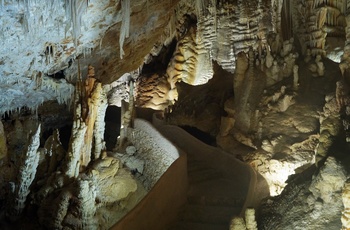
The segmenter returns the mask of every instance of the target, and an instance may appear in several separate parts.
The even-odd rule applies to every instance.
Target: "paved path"
[[[178,220],[170,229],[173,230],[208,230],[220,230],[229,229],[230,220],[233,216],[242,214],[247,207],[251,207],[255,205],[255,189],[257,185],[257,176],[254,170],[248,165],[238,160],[231,155],[219,149],[205,144],[195,138],[179,127],[168,125],[158,125],[157,128],[163,135],[177,146],[187,153],[188,157],[188,167],[189,187],[187,203],[179,215]]]

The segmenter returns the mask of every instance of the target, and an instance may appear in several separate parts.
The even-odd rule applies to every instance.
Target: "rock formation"
[[[3,124],[4,123],[0,122],[0,159],[3,163],[4,160],[6,163],[7,159],[7,152],[6,137],[4,129]]]
[[[32,136],[29,140],[28,146],[25,155],[21,156],[21,160],[18,165],[18,171],[14,182],[10,182],[10,190],[8,195],[6,216],[13,220],[17,220],[20,216],[25,207],[25,203],[30,192],[30,187],[35,178],[37,169],[39,162],[39,157],[38,149],[40,142],[40,132],[41,126],[39,125],[36,130],[32,135]]]
[[[344,185],[342,193],[342,197],[344,208],[341,219],[342,225],[342,229],[349,229],[350,225],[349,220],[349,203],[350,199],[349,194],[349,182],[347,181]]]
[[[343,208],[341,197],[341,192],[347,177],[347,175],[341,163],[330,157],[326,161],[318,173],[313,168],[306,171],[301,176],[304,178],[298,177],[290,180],[288,185],[280,196],[265,201],[262,207],[262,218],[259,223],[259,229],[296,229],[300,228],[307,229],[323,228],[334,229],[340,229],[342,225],[340,219]],[[273,218],[278,218],[278,221]]]

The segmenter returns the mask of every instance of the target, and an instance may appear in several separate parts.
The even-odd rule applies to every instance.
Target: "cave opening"
[[[53,74],[47,76],[52,78],[55,79],[65,79],[65,77],[64,70],[61,70]]]
[[[162,45],[158,47],[159,51],[155,51],[154,54],[150,54],[149,61],[145,63],[142,67],[141,75],[150,75],[158,72],[165,72],[166,69],[171,59],[176,47],[177,43],[176,39],[172,39],[172,40],[169,45]]]
[[[105,129],[104,138],[106,143],[106,147],[108,151],[112,151],[117,143],[117,139],[120,134],[121,120],[121,107],[111,105],[107,107],[105,115]]]
[[[204,143],[208,144],[206,145],[217,146],[215,137],[211,135],[208,133],[204,132],[197,128],[192,126],[186,125],[182,125],[184,126],[178,126],[180,127],[193,136]]]
[[[60,141],[63,147],[66,151],[68,151],[70,138],[71,138],[72,128],[73,127],[70,123],[70,125],[66,125],[64,126],[59,129]]]

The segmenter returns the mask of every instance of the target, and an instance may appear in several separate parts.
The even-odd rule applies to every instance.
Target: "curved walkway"
[[[250,166],[238,160],[234,157],[218,148],[207,145],[200,141],[177,126],[163,125],[159,121],[154,123],[159,132],[179,148],[187,153],[188,165],[189,189],[187,197],[187,203],[179,215],[177,222],[172,225],[169,229],[174,230],[188,229],[195,230],[220,230],[229,229],[230,220],[233,216],[242,215],[247,207],[252,207],[256,206],[255,190],[260,183],[257,179],[257,174]]]

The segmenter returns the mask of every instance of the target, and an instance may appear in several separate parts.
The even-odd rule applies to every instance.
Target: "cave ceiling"
[[[44,3],[33,0],[14,1],[8,0],[2,0],[0,10],[1,22],[0,76],[2,113],[24,107],[34,110],[45,101],[57,99],[59,103],[68,103],[74,90],[72,84],[82,76],[86,75],[88,63],[94,66],[96,71],[96,77],[104,84],[111,83],[125,74],[139,69],[148,60],[159,53],[161,48],[170,44],[173,38],[179,38],[191,28],[185,22],[184,16],[188,15],[196,20],[195,26],[196,46],[198,57],[197,63],[202,63],[185,82],[192,84],[204,84],[212,77],[213,73],[211,61],[215,60],[226,70],[233,72],[235,68],[235,54],[242,50],[247,51],[248,47],[253,46],[258,47],[258,39],[264,39],[268,31],[273,31],[276,16],[268,12],[271,2],[265,1],[196,1],[192,2],[171,0],[167,1],[154,1],[150,0],[128,1],[109,0],[97,1],[82,1],[56,0]]]

